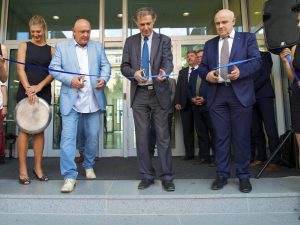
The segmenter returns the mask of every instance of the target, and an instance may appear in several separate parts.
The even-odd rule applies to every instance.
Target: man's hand
[[[99,78],[101,79],[97,79],[97,84],[95,88],[96,89],[98,90],[102,88],[106,85],[106,83],[103,79]]]
[[[181,110],[182,108],[181,104],[176,104],[175,107],[176,110]]]
[[[211,71],[207,74],[206,79],[208,82],[213,83],[217,83],[219,79],[218,76],[218,71],[216,70],[212,70],[214,71]]]
[[[167,79],[166,76],[161,76],[166,74],[166,72],[162,69],[160,69],[159,75],[156,79],[157,81],[162,82],[166,80]]]
[[[139,83],[144,83],[148,80],[144,77],[142,77],[142,74],[144,70],[142,68],[141,70],[137,70],[134,75],[134,79]]]
[[[7,114],[7,107],[3,107],[2,110],[2,114],[3,118],[5,118]]]
[[[85,77],[81,76],[76,76],[72,79],[71,84],[71,86],[76,89],[80,89],[84,87],[84,82],[82,82],[82,79]]]
[[[234,65],[233,64],[231,73],[227,75],[227,78],[231,80],[235,80],[239,78],[240,74],[240,71],[238,67]]]
[[[200,96],[197,96],[191,99],[191,101],[192,103],[198,106],[200,106],[204,104],[205,102],[204,98]]]
[[[286,56],[291,54],[291,50],[288,48],[286,48],[282,50],[280,54],[280,58],[281,58],[283,62],[288,63],[288,61],[286,57]]]
[[[4,66],[5,62],[5,60],[4,60],[2,55],[0,55],[0,68],[2,68]]]

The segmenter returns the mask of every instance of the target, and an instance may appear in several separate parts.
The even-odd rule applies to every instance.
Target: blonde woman
[[[47,26],[43,16],[35,15],[29,20],[29,28],[31,37],[30,41],[21,43],[18,50],[18,61],[39,66],[48,67],[54,53],[54,48],[46,44],[47,30]],[[29,103],[34,104],[38,97],[43,98],[49,105],[51,102],[51,83],[53,79],[50,75],[48,71],[34,68],[26,67],[21,64],[17,64],[17,70],[20,82],[17,97],[17,103],[28,96]],[[29,141],[29,134],[19,130],[17,146],[18,147],[19,163],[19,183],[26,185],[31,183],[27,169],[26,161]],[[44,144],[44,133],[42,132],[34,135],[33,143],[34,157],[34,165],[33,174],[39,181],[47,181],[48,177],[44,173],[42,169],[42,159]]]

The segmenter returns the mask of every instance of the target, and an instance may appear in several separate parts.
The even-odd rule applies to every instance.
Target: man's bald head
[[[90,22],[86,19],[81,18],[81,19],[76,20],[76,21],[72,30],[73,31],[73,35],[76,42],[81,46],[85,46],[88,42],[90,38],[91,26]]]
[[[214,20],[216,28],[216,30],[219,36],[223,38],[229,35],[232,31],[235,24],[235,17],[233,12],[227,9],[221,9],[223,10],[219,10],[216,14]]]

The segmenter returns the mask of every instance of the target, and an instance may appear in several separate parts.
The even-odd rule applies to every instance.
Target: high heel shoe
[[[30,179],[29,178],[25,178],[21,179],[19,176],[19,183],[23,185],[27,185],[30,184]]]
[[[38,179],[40,181],[48,181],[49,180],[48,176],[44,175],[43,175],[40,177],[39,178],[35,171],[34,169],[33,172],[33,173],[37,180]]]

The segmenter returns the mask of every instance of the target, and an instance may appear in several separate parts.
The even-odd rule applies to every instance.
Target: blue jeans
[[[60,163],[61,175],[66,179],[76,179],[78,174],[76,165],[75,161],[76,147],[76,140],[79,117],[80,118],[81,126],[84,135],[84,139],[85,143],[84,146],[84,159],[83,166],[86,170],[92,168],[95,162],[94,160],[96,155],[97,150],[99,146],[99,139],[100,117],[100,110],[96,112],[92,113],[79,113],[72,109],[72,111],[67,115],[62,115],[62,129],[60,147]]]

